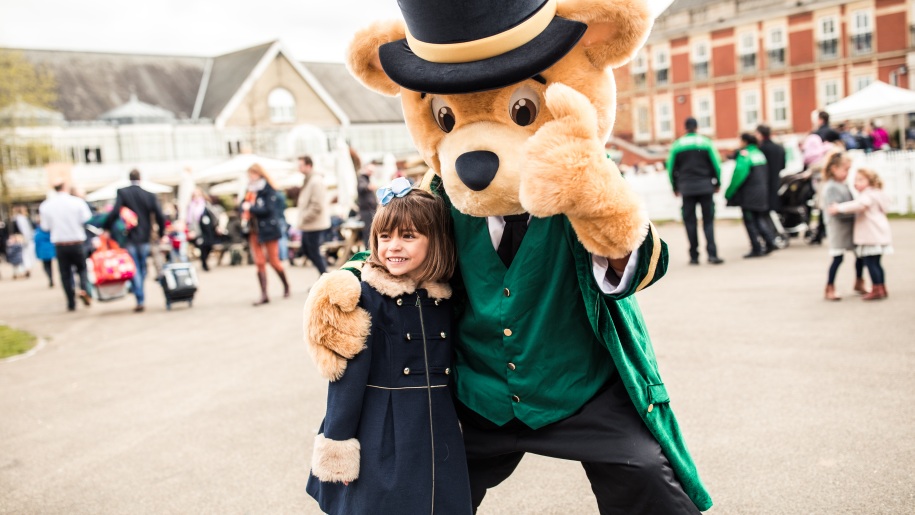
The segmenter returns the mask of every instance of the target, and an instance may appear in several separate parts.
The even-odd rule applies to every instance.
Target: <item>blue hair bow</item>
[[[376,195],[382,207],[385,206],[395,197],[401,198],[408,194],[413,188],[410,182],[406,178],[398,177],[391,182],[390,186],[382,188],[376,191]]]

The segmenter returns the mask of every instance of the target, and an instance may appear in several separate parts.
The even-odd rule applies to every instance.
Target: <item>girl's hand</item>
[[[246,211],[250,210],[251,204],[251,203],[246,201],[241,204],[242,210],[244,210]]]
[[[831,205],[827,207],[827,213],[831,215],[835,215],[839,213],[839,212],[838,208],[836,204],[831,204]]]

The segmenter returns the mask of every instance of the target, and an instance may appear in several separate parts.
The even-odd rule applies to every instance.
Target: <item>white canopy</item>
[[[826,107],[825,109],[833,121],[870,119],[878,117],[905,114],[915,112],[915,91],[901,88],[878,81],[872,83],[859,91],[845,98]]]
[[[246,180],[244,175],[251,166],[256,163],[263,167],[275,180],[283,177],[296,169],[296,163],[264,157],[254,154],[240,154],[225,162],[206,168],[194,173],[194,180],[197,184],[204,183],[215,183],[232,180]]]
[[[120,180],[107,185],[89,194],[85,198],[86,201],[92,202],[115,199],[116,198],[117,190],[131,185],[130,180]],[[166,193],[170,193],[174,190],[172,187],[148,181],[140,181],[140,187],[155,194]]]

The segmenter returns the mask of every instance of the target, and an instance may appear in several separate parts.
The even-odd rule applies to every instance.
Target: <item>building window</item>
[[[788,108],[787,89],[783,86],[774,87],[770,90],[769,111],[769,119],[772,126],[777,127],[783,127],[788,125]]]
[[[779,69],[784,68],[786,60],[786,45],[785,30],[782,26],[769,29],[767,36],[767,65],[769,69]]]
[[[859,55],[868,54],[873,51],[872,17],[870,12],[865,10],[859,10],[852,13],[853,19],[850,30],[851,36],[850,47],[853,55]]]
[[[88,164],[97,163],[102,163],[102,158],[101,149],[98,147],[88,147],[83,149],[84,162]]]
[[[873,76],[858,76],[853,79],[853,93],[861,90],[865,88],[870,85],[873,81]]]
[[[706,80],[709,76],[709,62],[710,58],[709,45],[708,41],[699,41],[694,44],[692,48],[692,56],[693,80]]]
[[[669,56],[669,52],[667,48],[655,49],[653,66],[655,71],[655,86],[664,86],[669,84],[669,69],[670,63]]]
[[[643,51],[641,51],[636,54],[631,63],[630,69],[634,86],[638,88],[644,88],[647,84],[647,59]]]
[[[819,19],[817,25],[817,43],[819,60],[825,60],[836,59],[838,56],[838,25],[836,16],[830,16]]]
[[[822,105],[829,105],[836,102],[842,98],[842,94],[839,79],[829,79],[821,82],[822,86]]]
[[[656,102],[656,128],[658,139],[669,139],[673,137],[673,127],[672,106],[670,100],[660,100]]]
[[[752,72],[756,70],[757,42],[756,34],[752,32],[740,34],[738,51],[740,64],[739,68],[741,72]]]
[[[759,96],[757,91],[753,90],[749,90],[742,93],[742,108],[741,117],[742,125],[748,129],[753,129],[759,124]]]
[[[698,95],[694,97],[694,116],[697,121],[698,127],[698,131],[701,133],[710,133],[712,129],[712,103],[711,98],[707,95]]]
[[[650,117],[649,110],[647,105],[641,104],[636,107],[636,114],[635,139],[642,140],[648,140],[651,138],[650,123]]]
[[[268,102],[270,121],[273,123],[290,123],[296,121],[296,105],[294,97],[288,90],[281,88],[276,88],[269,93],[267,101]]]

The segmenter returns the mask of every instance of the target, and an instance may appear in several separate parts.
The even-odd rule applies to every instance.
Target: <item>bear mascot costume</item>
[[[707,510],[712,504],[683,440],[634,294],[664,276],[668,252],[638,199],[604,151],[617,109],[612,69],[628,62],[646,40],[653,20],[645,0],[397,0],[405,21],[376,23],[356,34],[346,56],[350,72],[372,91],[401,97],[407,128],[430,170],[420,187],[443,197],[451,209],[458,265],[452,284],[456,309],[453,385],[466,451],[474,511],[488,490],[509,477],[527,452],[581,462],[603,514],[682,514]],[[341,378],[348,360],[361,351],[368,325],[367,315],[358,307],[362,254],[336,272],[324,275],[313,287],[305,306],[305,340],[320,372],[332,381]]]

